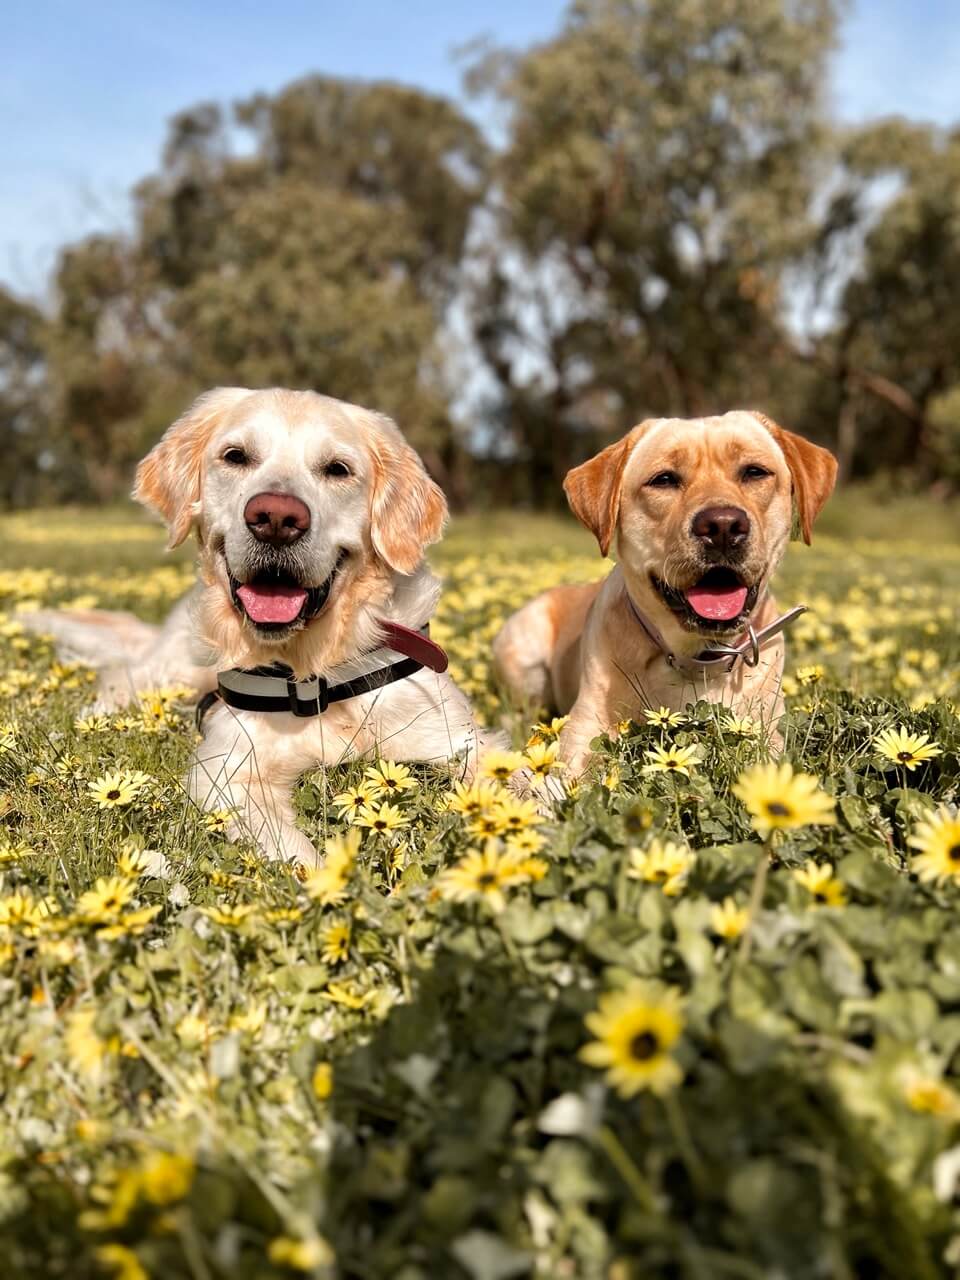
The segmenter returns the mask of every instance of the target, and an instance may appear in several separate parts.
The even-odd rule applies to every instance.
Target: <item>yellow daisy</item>
[[[847,891],[842,881],[835,877],[833,866],[828,864],[820,865],[809,858],[802,868],[793,871],[793,878],[812,895],[817,904],[833,907],[843,907],[847,901]]]
[[[341,818],[348,817],[381,797],[384,793],[383,788],[368,778],[364,778],[349,788],[333,797],[332,802],[337,809]]]
[[[912,858],[912,869],[922,881],[942,882],[960,879],[960,814],[954,806],[941,805],[926,819],[915,827],[907,843],[918,851]]]
[[[556,739],[568,721],[568,716],[554,718],[547,722],[537,722],[533,727],[526,746],[529,747],[537,743]]]
[[[655,709],[643,709],[644,718],[648,724],[662,728],[683,726],[684,716],[663,706]]]
[[[660,772],[680,774],[689,777],[689,771],[700,763],[700,749],[696,746],[681,747],[661,745],[643,752],[649,763],[643,766],[642,773],[651,774]]]
[[[525,762],[523,754],[518,751],[490,750],[481,755],[479,766],[479,773],[481,777],[503,782],[508,781],[511,776],[523,767]]]
[[[347,884],[360,847],[360,833],[352,828],[348,832],[328,838],[324,843],[325,860],[323,865],[306,872],[303,878],[303,887],[308,896],[322,905],[339,905],[346,895]]]
[[[696,858],[685,846],[673,841],[655,839],[644,849],[635,848],[631,850],[627,873],[629,877],[660,885],[667,896],[676,896],[681,892]]]
[[[495,806],[503,793],[502,787],[492,781],[474,780],[471,784],[460,781],[454,783],[452,793],[447,797],[446,808],[450,811],[468,817],[473,817],[480,813],[492,810]]]
[[[731,713],[726,716],[721,723],[721,729],[725,732],[741,737],[754,739],[760,735],[761,725],[748,716],[738,717]]]
[[[419,786],[417,779],[413,776],[407,766],[390,761],[380,760],[376,766],[368,767],[365,771],[365,775],[370,782],[379,787],[387,794],[398,795],[406,790],[416,790]]]
[[[929,734],[914,734],[901,727],[885,729],[874,738],[874,745],[878,753],[885,758],[913,772],[918,765],[941,754],[939,744],[930,740]]]
[[[115,771],[104,775],[88,784],[88,792],[100,809],[107,809],[121,807],[131,803],[151,780],[148,775],[138,772]]]
[[[710,918],[710,927],[712,932],[718,936],[732,942],[742,935],[749,922],[749,911],[738,906],[735,900],[731,897],[727,897],[723,902],[712,907]]]
[[[788,761],[757,764],[740,775],[731,790],[744,804],[751,816],[751,825],[764,838],[774,829],[793,829],[809,825],[828,825],[836,822],[834,799],[820,789],[819,780],[814,776],[796,772]]]
[[[564,768],[563,764],[558,758],[559,744],[555,741],[548,742],[537,742],[527,746],[524,753],[525,765],[536,777],[545,778],[552,772]]]
[[[683,1030],[682,1001],[678,991],[654,982],[635,980],[627,988],[602,995],[597,1010],[587,1015],[585,1025],[597,1038],[580,1049],[579,1057],[590,1066],[605,1069],[608,1082],[625,1098],[646,1089],[665,1095],[682,1081],[682,1070],[670,1052]]]
[[[497,803],[492,813],[498,824],[500,832],[504,834],[518,833],[531,827],[535,827],[543,821],[534,801],[522,799],[506,792]]]
[[[478,896],[487,902],[493,910],[499,911],[506,905],[502,889],[517,883],[525,877],[518,867],[521,860],[514,855],[501,853],[496,841],[489,840],[483,850],[468,853],[453,866],[439,875],[438,885],[442,896],[456,902],[463,902]]]
[[[330,926],[321,933],[320,938],[322,958],[329,964],[337,964],[347,959],[351,938],[351,926],[349,922],[339,922]]]
[[[130,901],[134,895],[136,887],[129,877],[125,876],[99,877],[93,887],[82,894],[77,901],[76,908],[78,914],[86,922],[108,921],[114,919]]]
[[[368,804],[357,811],[353,819],[356,826],[363,827],[379,833],[388,833],[409,826],[410,820],[398,807],[387,802],[378,805]]]

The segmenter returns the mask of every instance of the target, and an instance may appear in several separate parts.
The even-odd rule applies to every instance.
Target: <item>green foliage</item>
[[[87,522],[74,513],[6,519],[0,557],[0,807],[0,919],[19,890],[49,899],[56,929],[0,926],[0,1075],[9,1132],[0,1171],[0,1244],[10,1276],[150,1275],[275,1280],[295,1274],[416,1280],[567,1276],[595,1280],[838,1275],[943,1279],[956,1271],[960,931],[955,880],[936,886],[911,875],[909,833],[936,804],[956,802],[960,777],[955,614],[960,591],[957,548],[830,539],[790,551],[782,594],[815,607],[790,636],[792,695],[786,754],[837,800],[837,825],[803,828],[779,838],[749,952],[717,931],[713,910],[728,898],[746,905],[764,853],[730,784],[764,749],[703,703],[670,728],[641,722],[598,744],[607,784],[585,783],[541,827],[546,875],[506,889],[504,910],[447,897],[441,875],[477,843],[446,805],[452,782],[442,769],[422,765],[400,803],[411,824],[394,837],[366,835],[344,903],[324,907],[293,874],[226,843],[187,802],[178,781],[193,739],[189,711],[172,709],[164,722],[76,726],[90,689],[84,672],[54,664],[51,648],[19,634],[14,607],[26,598],[98,603],[160,617],[191,576],[185,553],[164,566],[161,533],[123,512]],[[509,516],[494,525],[465,521],[436,552],[447,583],[437,623],[461,680],[491,717],[504,713],[488,678],[489,634],[501,613],[544,584],[597,571],[588,537],[571,523]],[[635,978],[663,982],[686,997],[676,1056],[684,1075],[674,1093],[623,1098],[578,1056],[599,997]],[[135,880],[136,908],[160,908],[139,934],[84,922],[79,900],[131,845],[163,856]],[[315,840],[345,829],[331,798],[363,772],[356,764],[303,779],[299,819]],[[679,893],[630,875],[635,853],[656,836],[685,842],[696,856]],[[876,754],[875,733],[893,723],[933,738],[941,753],[909,773]],[[143,770],[152,780],[134,803],[98,810],[87,784],[110,768]],[[703,759],[688,778],[642,773],[649,749],[697,742]],[[834,869],[847,903],[822,907],[794,873],[809,859]],[[324,936],[335,922],[352,928],[346,959],[330,958]],[[912,515],[887,504],[888,533],[907,532]]]

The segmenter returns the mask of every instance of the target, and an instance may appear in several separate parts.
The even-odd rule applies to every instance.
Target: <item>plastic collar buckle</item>
[[[287,678],[287,691],[289,706],[292,714],[300,718],[307,718],[321,714],[327,710],[329,704],[328,695],[328,685],[325,677],[315,676],[317,689],[316,698],[305,698],[298,697],[298,682],[292,678]]]

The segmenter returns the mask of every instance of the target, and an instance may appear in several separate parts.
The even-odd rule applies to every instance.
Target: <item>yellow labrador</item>
[[[647,420],[566,477],[564,487],[573,512],[595,535],[604,556],[616,538],[619,563],[604,582],[548,590],[510,618],[494,641],[495,662],[502,681],[517,700],[549,705],[570,716],[559,741],[568,776],[580,774],[590,759],[590,740],[650,706],[678,709],[700,697],[760,720],[775,741],[782,710],[783,630],[795,613],[780,618],[769,586],[791,533],[794,505],[805,542],[836,481],[836,461],[829,452],[785,430],[758,412],[735,411],[714,418]]]
[[[392,421],[379,414],[311,392],[221,388],[204,395],[174,424],[138,468],[135,496],[166,519],[173,548],[196,529],[200,547],[198,585],[158,630],[127,614],[51,612],[33,616],[33,628],[51,632],[71,654],[107,667],[100,682],[100,708],[114,708],[159,685],[185,682],[202,694],[220,693],[204,718],[204,735],[189,768],[188,791],[204,809],[228,808],[237,815],[231,832],[251,834],[266,855],[313,863],[317,852],[295,825],[291,797],[296,777],[309,768],[376,753],[395,760],[438,761],[460,756],[468,773],[482,741],[469,702],[444,671],[446,657],[423,635],[440,588],[424,561],[424,549],[439,538],[447,512],[446,501]]]

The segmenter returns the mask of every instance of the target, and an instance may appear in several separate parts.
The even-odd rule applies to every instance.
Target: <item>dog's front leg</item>
[[[316,848],[296,825],[292,798],[294,783],[311,761],[296,750],[294,742],[286,741],[281,752],[275,743],[263,744],[259,752],[246,720],[223,709],[211,714],[207,734],[197,748],[189,767],[187,786],[190,797],[205,811],[228,810],[232,815],[226,829],[231,839],[252,838],[267,859],[296,862],[312,867],[320,860]]]

